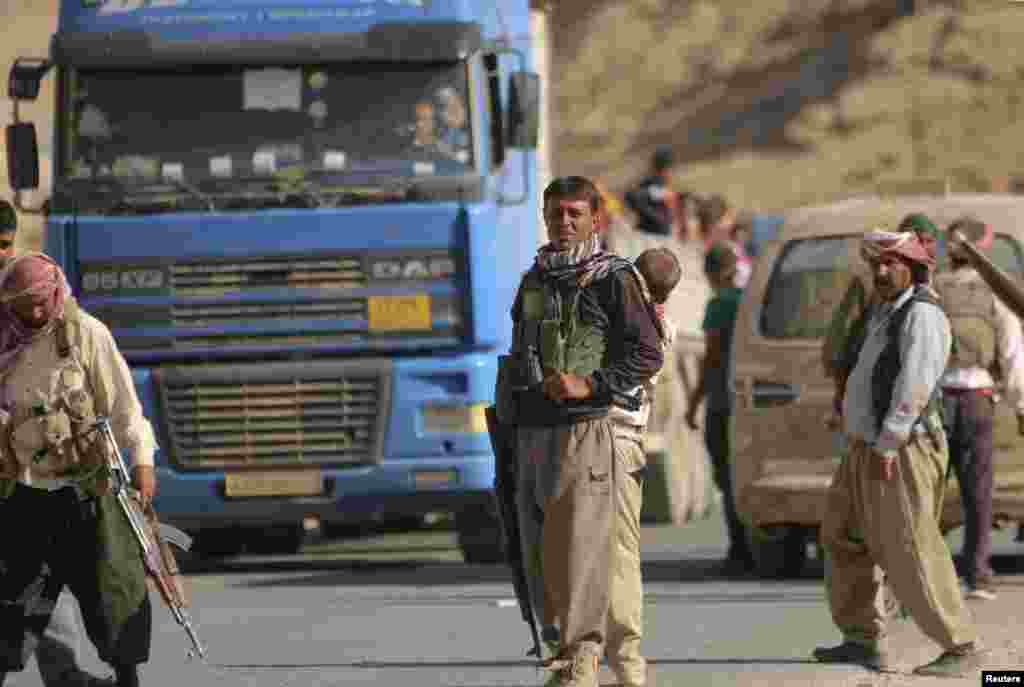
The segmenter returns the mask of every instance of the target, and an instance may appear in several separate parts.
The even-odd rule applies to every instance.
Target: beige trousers
[[[617,448],[614,550],[611,567],[611,595],[605,653],[609,666],[623,685],[637,686],[646,684],[646,661],[639,650],[643,632],[643,594],[640,549],[640,517],[642,506],[642,483],[631,474],[645,463],[644,449],[639,437],[617,434]]]
[[[863,441],[855,441],[834,475],[820,534],[829,559],[826,584],[832,617],[846,641],[878,646],[885,637],[885,614],[880,602],[881,568],[897,597],[927,636],[945,649],[976,640],[976,632],[964,606],[952,558],[938,525],[942,508],[948,452],[944,438],[937,448],[927,436],[916,435],[900,450],[892,480],[878,480],[874,454]]]
[[[520,427],[518,433],[520,477],[517,495],[525,561],[535,561],[539,550],[539,564],[529,577],[534,604],[544,625],[558,625],[561,635],[561,654],[566,655],[598,650],[604,646],[610,600],[611,561],[614,541],[615,505],[618,476],[615,444],[610,421],[601,419],[553,427]]]

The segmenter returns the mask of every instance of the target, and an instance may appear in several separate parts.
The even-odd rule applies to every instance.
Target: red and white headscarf
[[[925,248],[915,232],[903,232],[899,233],[883,230],[872,230],[865,233],[862,238],[861,249],[861,254],[864,259],[869,262],[877,260],[885,255],[895,255],[927,267],[930,269],[935,267],[935,259]]]
[[[49,257],[40,253],[28,253],[10,260],[0,273],[0,370],[6,368],[22,350],[38,337],[49,333],[56,322],[63,316],[65,299],[70,293],[70,288],[62,269]],[[39,329],[35,329],[25,324],[14,312],[14,303],[21,297],[43,297],[47,325]]]

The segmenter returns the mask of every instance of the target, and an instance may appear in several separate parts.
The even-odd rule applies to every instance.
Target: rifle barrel
[[[991,289],[1018,318],[1024,318],[1024,290],[1005,272],[998,267],[974,245],[970,241],[961,240],[958,245],[965,253],[969,262],[979,273]]]

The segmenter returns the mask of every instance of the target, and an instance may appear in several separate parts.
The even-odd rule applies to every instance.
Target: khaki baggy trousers
[[[829,558],[826,583],[831,613],[845,640],[876,646],[885,636],[885,617],[878,599],[882,579],[877,567],[884,571],[896,596],[927,636],[945,649],[976,640],[976,632],[964,606],[952,558],[939,527],[948,457],[944,436],[937,447],[930,437],[917,434],[899,451],[894,476],[889,480],[878,479],[875,454],[862,440],[851,440],[851,448],[835,473],[829,492],[820,536]]]
[[[624,431],[616,427],[617,448],[614,550],[612,556],[612,569],[609,616],[605,651],[609,666],[622,684],[641,685],[646,684],[646,661],[639,649],[643,633],[643,593],[640,550],[640,522],[643,488],[639,479],[630,473],[645,463],[644,450],[640,432]]]
[[[606,418],[550,427],[518,427],[520,474],[517,497],[525,561],[535,561],[539,550],[539,569],[529,576],[535,606],[539,608],[542,624],[560,627],[562,654],[578,653],[583,643],[604,646],[610,598],[611,564],[615,533],[616,449],[611,422]]]

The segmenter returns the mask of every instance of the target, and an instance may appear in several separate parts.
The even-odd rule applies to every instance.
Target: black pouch
[[[521,373],[518,357],[511,355],[499,355],[498,360],[498,367],[495,391],[495,403],[498,420],[504,424],[517,424],[519,413],[519,390],[522,386]]]

